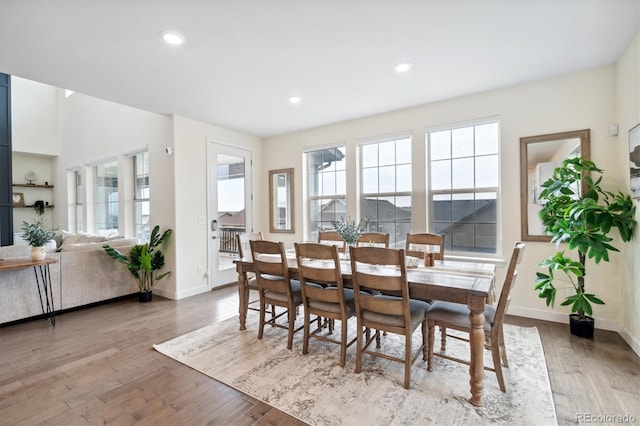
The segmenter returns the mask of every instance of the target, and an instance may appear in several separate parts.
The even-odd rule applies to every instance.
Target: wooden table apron
[[[484,370],[484,358],[483,354],[485,338],[484,327],[484,313],[485,301],[490,299],[493,288],[494,277],[491,272],[496,268],[485,268],[477,275],[454,273],[455,268],[450,272],[445,272],[448,261],[440,261],[439,267],[431,269],[425,268],[407,269],[407,278],[409,282],[411,297],[417,299],[431,299],[466,304],[470,310],[470,319],[472,327],[470,335],[470,390],[472,395],[470,402],[475,406],[482,406],[482,401]],[[249,290],[246,284],[248,272],[255,272],[252,259],[245,258],[234,260],[238,274],[239,312],[240,330],[246,330],[246,318],[248,307]],[[343,278],[346,286],[350,286],[351,276],[351,269],[349,263],[345,261],[341,263]],[[296,258],[287,258],[291,278],[296,279],[298,275]]]
[[[25,268],[32,267],[34,268],[36,283],[43,315],[51,320],[52,325],[55,326],[55,312],[49,264],[57,263],[57,259],[47,258],[37,261],[27,257],[23,258],[12,258],[0,260],[0,272]],[[42,295],[42,291],[44,291],[46,303],[43,303]]]

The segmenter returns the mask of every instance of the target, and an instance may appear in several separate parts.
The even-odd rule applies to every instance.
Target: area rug
[[[363,359],[363,372],[355,374],[355,344],[348,348],[346,366],[342,368],[338,365],[339,346],[314,339],[310,342],[309,354],[302,356],[302,331],[295,334],[293,350],[286,350],[286,330],[266,327],[263,339],[257,340],[257,314],[247,317],[247,331],[240,331],[237,317],[207,326],[161,344],[153,345],[156,350],[186,365],[311,425],[409,425],[456,424],[553,425],[557,423],[545,359],[537,329],[505,325],[505,340],[511,368],[503,369],[508,393],[500,392],[494,372],[485,371],[483,408],[470,405],[468,366],[436,357],[432,373],[428,371],[420,356],[413,366],[410,390],[402,388],[404,365],[365,355]],[[405,340],[390,334],[382,337],[382,349],[401,356]],[[446,353],[467,358],[469,353],[468,344],[448,338]],[[412,341],[421,342],[419,328]],[[489,355],[485,360],[485,365],[492,365]],[[437,331],[436,346],[439,350],[439,335]],[[339,328],[333,334],[339,337]]]

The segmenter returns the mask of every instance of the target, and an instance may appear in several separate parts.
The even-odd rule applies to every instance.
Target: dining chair
[[[430,307],[428,303],[409,298],[409,288],[406,275],[404,249],[396,249],[376,247],[350,247],[350,254],[357,323],[357,348],[355,372],[360,374],[362,367],[362,355],[367,354],[404,364],[404,388],[410,388],[410,373],[411,367],[421,352],[425,360],[427,356],[426,340],[427,332],[426,313]],[[405,340],[404,359],[380,351],[380,330],[404,336]],[[412,355],[412,333],[422,324],[422,341],[416,352]],[[377,330],[373,336],[363,336],[363,327]],[[375,338],[377,350],[369,349]],[[367,291],[372,291],[379,294],[371,294]],[[397,296],[384,295],[390,293]]]
[[[485,366],[486,370],[495,372],[501,392],[507,392],[501,366],[501,360],[505,368],[508,368],[508,361],[504,341],[503,328],[504,318],[510,299],[510,292],[515,282],[517,274],[516,267],[522,259],[526,244],[519,242],[514,247],[498,302],[496,306],[487,304],[484,311],[485,321],[484,325],[485,337],[485,349],[492,351],[493,367]],[[442,337],[441,342],[441,352],[446,351],[446,338],[449,337],[469,342],[469,338],[448,334],[445,329],[452,329],[467,333],[467,336],[471,331],[471,325],[469,317],[470,312],[467,306],[463,304],[439,301],[435,301],[427,313],[427,319],[429,332],[428,357],[427,367],[428,371],[432,371],[434,355],[443,358],[469,365],[470,361],[439,353],[434,353],[434,334],[435,326],[441,326]]]
[[[421,233],[412,234],[407,232],[405,246],[408,255],[421,258],[425,252],[431,252],[434,248],[438,248],[438,252],[433,252],[435,260],[444,260],[445,246],[445,234]]]
[[[301,286],[304,310],[304,333],[303,354],[308,354],[309,340],[312,338],[340,345],[340,366],[344,368],[347,348],[353,344],[357,339],[348,340],[348,319],[354,316],[355,311],[353,290],[344,288],[338,250],[336,246],[313,243],[295,243],[296,258],[298,265],[298,275]],[[332,333],[334,320],[339,320],[341,324],[341,331],[340,340],[329,337]],[[311,331],[311,314],[325,319],[325,323],[320,323],[315,330]],[[328,323],[330,335],[320,334]]]
[[[340,252],[344,253],[346,246],[346,242],[338,232],[334,230],[328,231],[318,231],[318,237],[317,242],[320,244],[330,245],[334,245],[338,247],[339,251]]]
[[[299,281],[290,279],[285,251],[283,243],[264,240],[251,240],[250,244],[260,299],[260,313],[258,339],[262,339],[265,325],[268,324],[272,326],[288,330],[287,348],[292,349],[293,336],[295,332],[302,330],[303,326],[295,328],[296,308],[302,304],[302,296]],[[278,306],[286,309],[277,315],[272,311],[270,318],[266,320],[266,313],[267,305]],[[276,321],[286,313],[288,320],[286,325]]]
[[[236,235],[237,240],[237,244],[238,254],[240,258],[251,255],[250,242],[252,240],[264,240],[262,232],[245,232]],[[246,283],[246,287],[250,290],[258,290],[257,280],[254,275],[247,277]],[[258,311],[261,309],[257,308],[251,307],[251,304],[259,303],[259,298],[258,300],[248,301],[248,309]]]
[[[371,246],[382,247],[389,248],[389,234],[380,232],[365,232],[360,235],[357,242],[355,246]]]

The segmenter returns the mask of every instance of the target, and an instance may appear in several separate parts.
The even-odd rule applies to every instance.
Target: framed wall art
[[[25,205],[24,194],[22,193],[14,192],[12,196],[13,204],[14,207],[24,207]]]

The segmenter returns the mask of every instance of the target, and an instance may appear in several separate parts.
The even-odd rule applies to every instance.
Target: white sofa
[[[104,252],[102,245],[106,243],[126,254],[137,241],[133,238],[116,237],[107,240],[85,235],[71,237],[71,233],[62,236],[57,243],[58,251],[47,251],[47,256],[58,261],[50,266],[51,281],[56,312],[137,293],[138,289],[135,280],[126,267],[110,257]],[[37,316],[42,314],[33,268],[0,272],[0,324]],[[30,256],[31,246],[21,243],[10,246],[0,247],[0,258],[23,257]]]

